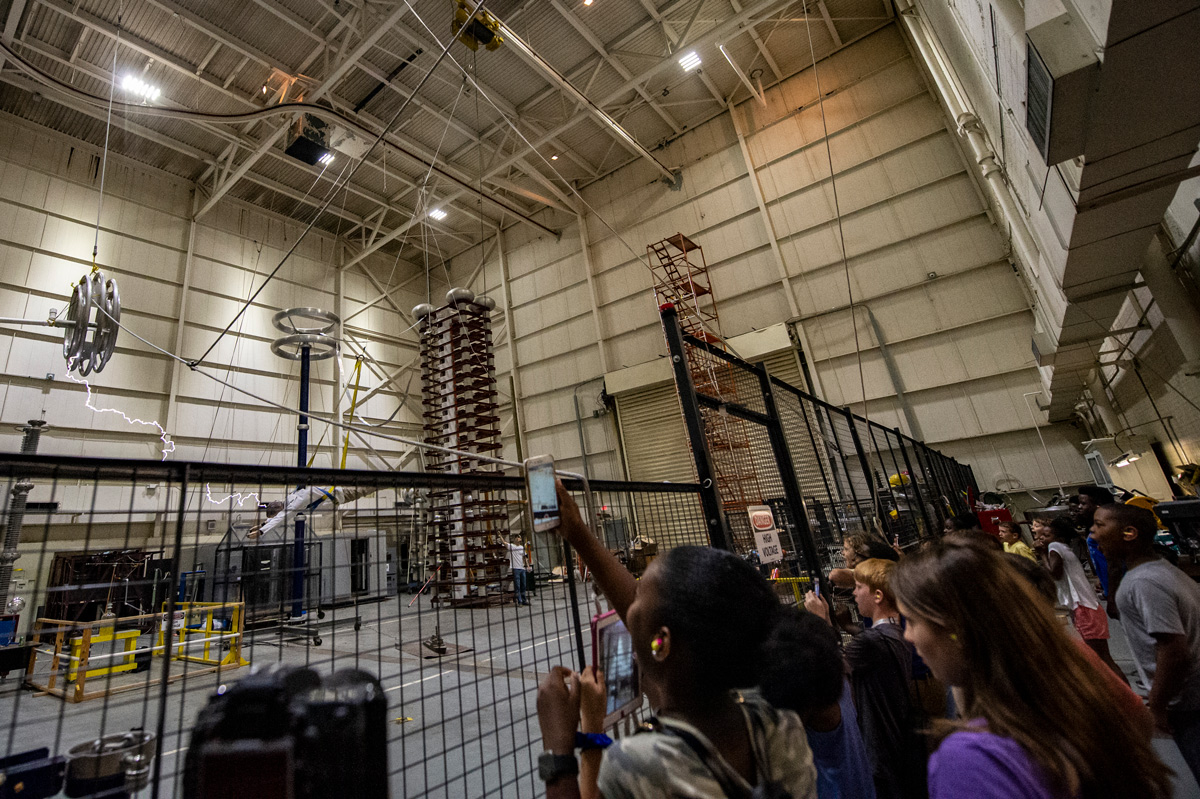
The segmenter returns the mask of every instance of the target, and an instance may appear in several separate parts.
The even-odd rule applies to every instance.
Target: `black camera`
[[[199,715],[185,759],[184,799],[302,799],[343,795],[364,799],[388,798],[386,698],[378,679],[365,672],[348,668],[323,677],[310,668],[276,665],[257,671],[229,687],[222,686]]]

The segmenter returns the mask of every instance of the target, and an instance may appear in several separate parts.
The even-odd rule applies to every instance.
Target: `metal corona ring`
[[[64,332],[63,353],[70,371],[77,370],[83,377],[93,372],[101,372],[113,354],[118,336],[121,308],[119,291],[115,279],[105,279],[102,272],[95,271],[79,280],[69,300],[66,318],[71,323]],[[93,309],[97,310],[93,320]]]

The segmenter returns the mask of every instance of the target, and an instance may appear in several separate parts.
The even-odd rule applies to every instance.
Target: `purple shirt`
[[[948,736],[930,758],[928,768],[929,799],[1066,799],[1066,795],[1054,793],[1040,767],[1020,745],[1011,739],[985,732],[959,731]]]

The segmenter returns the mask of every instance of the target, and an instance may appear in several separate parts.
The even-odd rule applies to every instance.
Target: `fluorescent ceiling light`
[[[679,62],[682,68],[686,71],[690,71],[701,65],[701,60],[695,51],[690,51],[680,58]]]
[[[429,216],[437,221],[442,221],[447,217],[447,213],[441,209],[434,209],[429,212]]]
[[[559,159],[559,156],[556,154],[552,154],[550,158],[551,158],[552,161],[555,161]]]
[[[335,157],[332,153],[327,152],[318,159],[319,163],[327,166],[332,163]]]
[[[584,0],[584,6],[590,6],[593,2],[593,0]]]
[[[161,90],[157,87],[150,84],[132,75],[126,75],[122,82],[123,89],[139,97],[145,102],[150,102],[156,100],[161,94]]]

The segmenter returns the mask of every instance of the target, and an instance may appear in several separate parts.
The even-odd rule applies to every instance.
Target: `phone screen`
[[[640,689],[631,636],[623,622],[618,621],[598,628],[595,655],[597,661],[596,665],[604,673],[606,689],[606,718],[627,707],[631,703],[640,701]]]
[[[535,528],[542,529],[555,526],[559,520],[559,510],[556,491],[554,466],[552,460],[544,463],[530,465],[528,469],[528,479],[533,517]]]

